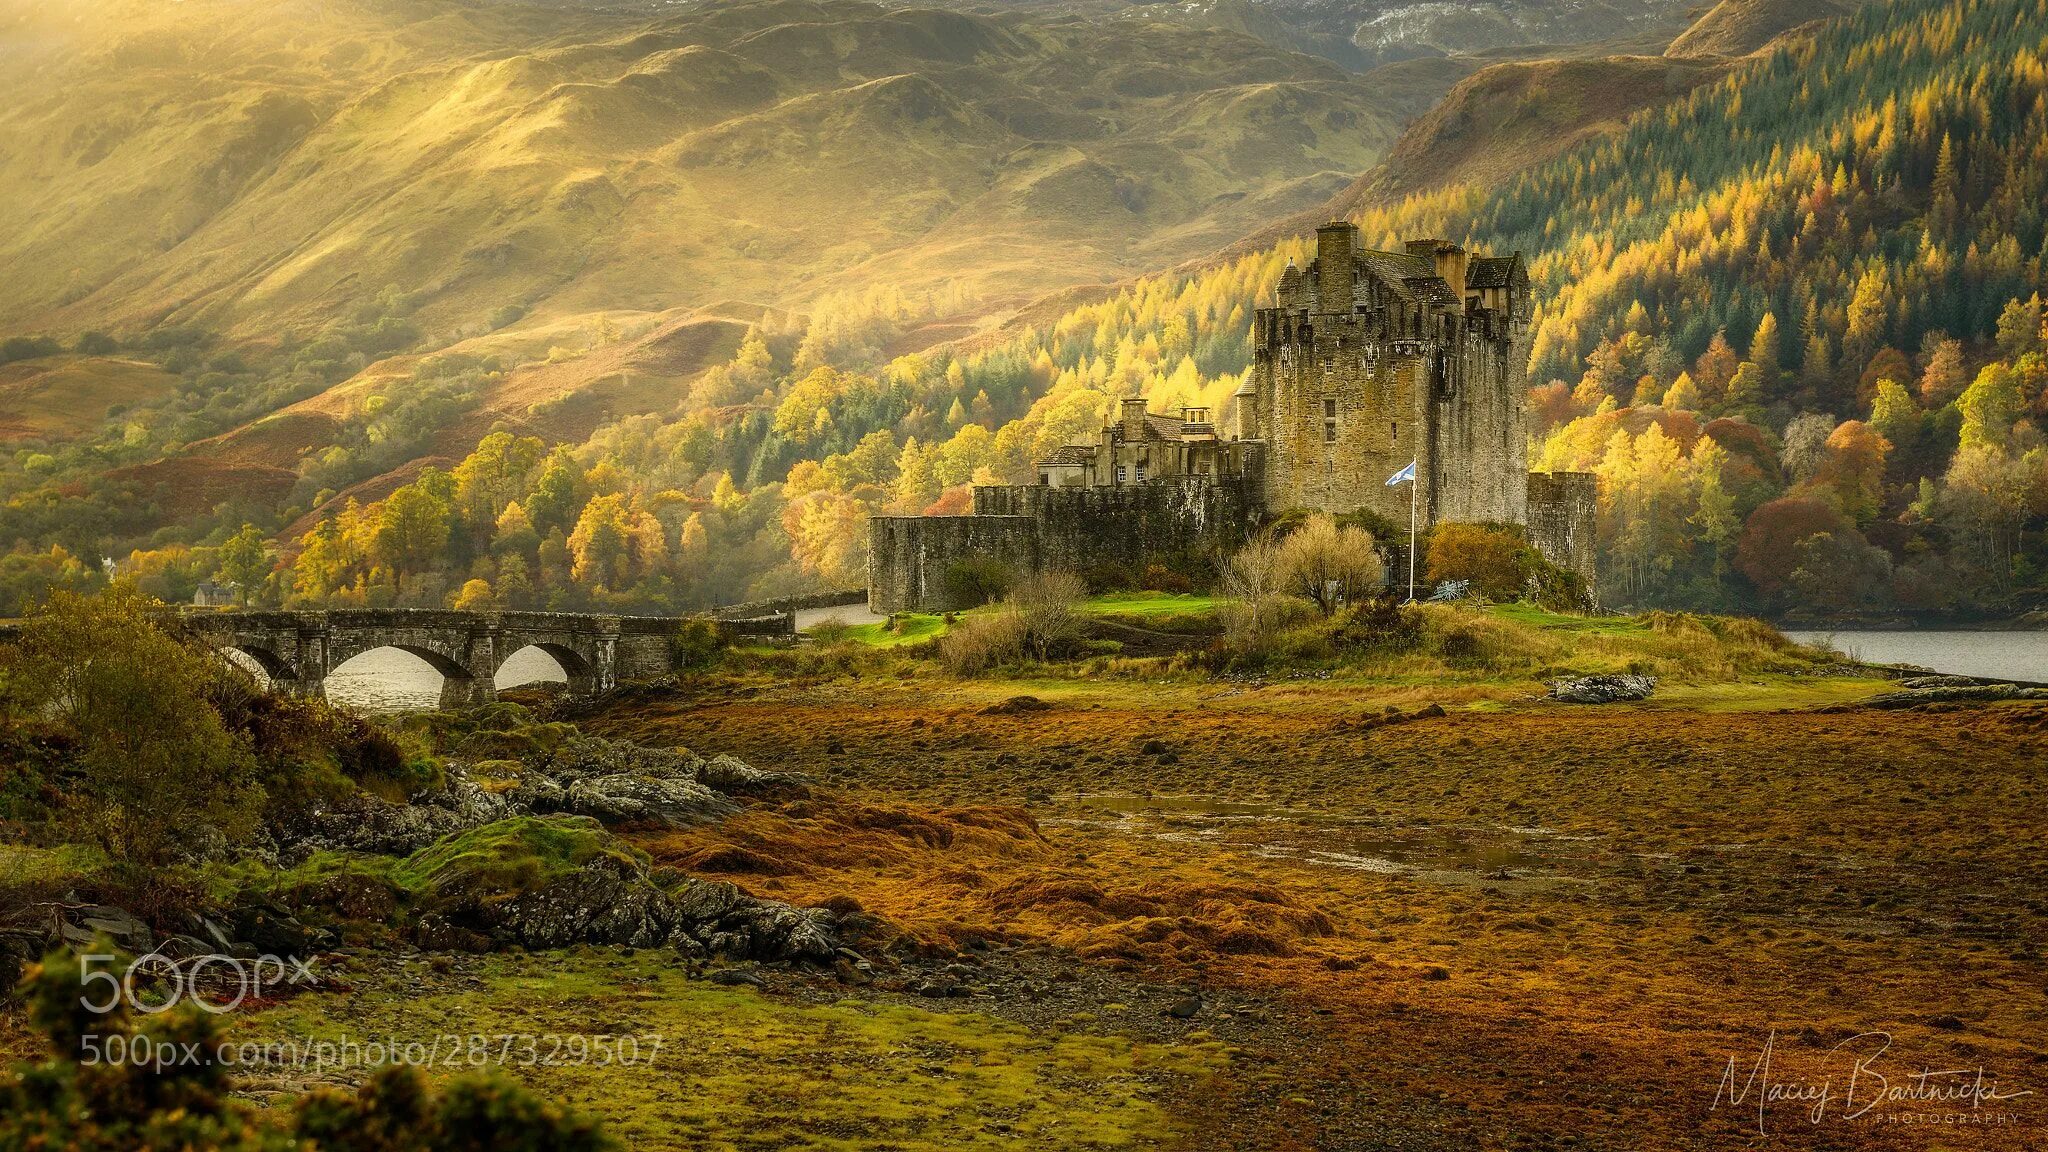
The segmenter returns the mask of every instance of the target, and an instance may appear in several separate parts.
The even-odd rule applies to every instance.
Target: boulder
[[[696,762],[695,777],[702,784],[726,793],[750,795],[773,792],[802,791],[813,781],[804,773],[758,769],[729,754],[722,754],[707,760],[700,760]]]
[[[833,961],[836,949],[831,912],[754,898],[729,883],[685,879],[670,889],[656,883],[645,858],[589,816],[517,817],[448,837],[400,863],[392,872],[419,910],[413,935],[426,947],[429,940],[465,947],[457,930],[478,934],[498,943],[543,950],[582,943],[643,947],[666,944],[688,955],[717,954],[743,959]]]
[[[696,778],[699,757],[671,750],[645,747],[629,741],[579,736],[567,740],[528,763],[531,767],[565,786],[581,779],[622,775],[632,775],[654,778]]]
[[[154,934],[147,924],[129,912],[116,907],[93,905],[63,910],[57,922],[57,935],[60,942],[76,947],[91,946],[100,936],[110,940],[118,949],[133,955],[144,955],[154,947]]]
[[[676,919],[675,905],[626,859],[605,854],[542,886],[486,906],[482,919],[489,924],[492,937],[536,949],[558,948],[580,943],[647,947],[667,943]]]
[[[2033,700],[2048,699],[2048,688],[2025,688],[2010,684],[1990,684],[1974,682],[1961,686],[1939,686],[1882,694],[1859,702],[1862,707],[1878,709],[1896,709],[1938,703],[1996,702],[2010,700]]]
[[[1560,679],[1551,682],[1548,697],[1559,702],[1579,704],[1603,704],[1636,701],[1648,698],[1656,690],[1657,677],[1638,675],[1597,675],[1585,677]]]
[[[514,812],[506,797],[491,794],[464,780],[420,803],[395,804],[364,791],[303,817],[295,827],[281,831],[282,857],[303,859],[320,850],[356,851],[382,855],[404,856],[418,851],[449,835],[506,818]]]
[[[692,880],[673,892],[679,930],[713,953],[766,960],[807,960],[830,964],[837,949],[831,931],[831,914],[822,909],[799,909],[787,904],[753,898],[728,882]]]
[[[634,775],[615,775],[577,780],[566,787],[562,806],[574,814],[591,816],[607,824],[637,824],[673,828],[714,822],[740,811],[736,804],[692,778],[659,778]]]

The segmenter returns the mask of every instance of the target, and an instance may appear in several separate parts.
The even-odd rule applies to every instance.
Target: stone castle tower
[[[1318,229],[1316,256],[1305,270],[1289,265],[1272,304],[1255,312],[1253,369],[1236,397],[1236,439],[1264,446],[1258,457],[1263,500],[1271,508],[1305,507],[1339,513],[1368,507],[1399,523],[1408,520],[1410,492],[1385,481],[1414,460],[1421,522],[1527,521],[1525,383],[1531,301],[1527,272],[1519,256],[1475,257],[1447,241],[1414,240],[1400,253],[1363,250],[1356,226],[1338,221]]]
[[[1064,445],[1034,464],[1036,484],[977,487],[970,517],[874,517],[870,530],[870,607],[881,612],[951,608],[952,573],[964,565],[997,564],[1014,572],[1199,566],[1234,550],[1274,514],[1300,507],[1340,514],[1368,508],[1403,526],[1410,513],[1410,490],[1386,481],[1414,461],[1418,524],[1493,522],[1524,525],[1529,542],[1554,563],[1576,570],[1594,590],[1595,477],[1582,473],[1534,474],[1527,472],[1526,374],[1533,309],[1529,277],[1520,256],[1476,257],[1443,240],[1412,240],[1399,253],[1365,250],[1354,225],[1338,221],[1318,228],[1316,255],[1305,270],[1289,265],[1271,306],[1255,310],[1254,363],[1225,422],[1212,422],[1208,409],[1186,408],[1177,416],[1150,412],[1142,397],[1125,398],[1091,442]]]

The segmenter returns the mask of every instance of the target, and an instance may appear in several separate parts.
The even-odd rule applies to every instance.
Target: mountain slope
[[[1858,5],[1852,0],[1721,0],[1667,48],[1666,55],[1676,58],[1712,56],[1743,56],[1763,49],[1784,33],[1810,23],[1836,18],[1853,12]]]
[[[1500,184],[1590,139],[1619,133],[1634,114],[1665,104],[1725,75],[1731,66],[1723,61],[1668,60],[1655,57],[1611,57],[1603,58],[1506,63],[1491,66],[1461,82],[1437,107],[1406,131],[1383,162],[1333,201],[1325,213],[1332,218],[1351,215],[1371,205],[1395,203],[1409,195],[1459,183],[1487,186]]]
[[[1269,213],[1315,203],[1377,158],[1396,132],[1381,95],[1353,75],[1238,34],[1157,23],[1047,22],[824,0],[769,0],[673,15],[402,0],[193,0],[173,5],[115,0],[31,48],[32,64],[0,84],[0,261],[44,273],[0,283],[0,331],[146,330],[161,324],[198,324],[255,339],[288,327],[318,330],[392,287],[417,297],[417,321],[447,344],[508,305],[554,316],[621,307],[653,313],[736,297],[795,303],[883,278],[909,291],[941,283],[981,295],[1025,296],[1077,281],[1112,279],[1212,248]]]

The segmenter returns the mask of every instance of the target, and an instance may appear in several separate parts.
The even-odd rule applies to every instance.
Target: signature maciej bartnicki
[[[1773,1029],[1753,1058],[1730,1055],[1710,1109],[1754,1109],[1757,1133],[1767,1136],[1769,1118],[1782,1111],[1798,1110],[1809,1124],[1819,1125],[1829,1121],[1950,1126],[2011,1125],[2020,1122],[2014,1101],[2033,1095],[2033,1091],[2002,1083],[1984,1068],[1910,1067],[1888,1055],[1893,1043],[1889,1032],[1868,1031],[1845,1038],[1825,1051],[1820,1068],[1795,1076],[1774,1065],[1777,1032]]]

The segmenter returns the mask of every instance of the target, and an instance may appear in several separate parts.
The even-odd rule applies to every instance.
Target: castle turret
[[[1281,277],[1276,294],[1276,302],[1280,308],[1290,310],[1305,306],[1304,291],[1304,276],[1291,258]]]
[[[1257,390],[1254,383],[1254,374],[1248,373],[1233,397],[1237,434],[1239,440],[1258,440],[1260,435],[1257,411]]]

